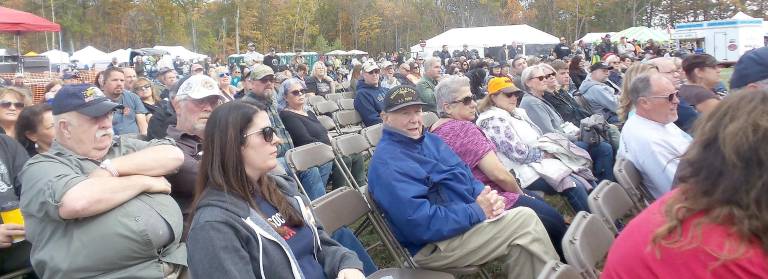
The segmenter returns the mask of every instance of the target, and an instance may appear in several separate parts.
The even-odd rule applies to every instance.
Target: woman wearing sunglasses
[[[133,92],[139,96],[144,106],[148,112],[147,119],[148,121],[158,108],[160,102],[160,98],[158,93],[154,89],[150,80],[142,77],[137,79],[134,83],[133,88]]]
[[[554,109],[553,105],[544,99],[543,96],[547,89],[547,84],[555,80],[555,73],[549,71],[550,66],[543,64],[528,67],[522,72],[521,80],[523,84],[523,89],[526,93],[520,103],[519,107],[525,110],[530,119],[540,130],[542,134],[554,133],[564,136],[581,148],[589,152],[589,156],[594,163],[592,169],[597,181],[607,180],[615,181],[613,174],[614,156],[612,146],[605,142],[599,142],[591,145],[577,140],[577,136],[579,131],[578,127],[571,123],[564,121],[561,115]]]
[[[478,106],[473,99],[470,89],[470,81],[467,77],[451,76],[440,81],[435,90],[440,119],[429,130],[442,139],[471,169],[473,176],[485,184],[490,186],[505,198],[506,209],[522,206],[531,208],[537,213],[548,232],[549,237],[560,257],[564,260],[560,243],[567,229],[562,216],[553,208],[547,204],[540,198],[534,198],[535,194],[522,188],[500,159],[504,155],[498,154],[496,146],[474,122]],[[483,100],[487,103],[491,99],[517,100],[521,92],[513,86],[500,88],[508,81],[511,86],[511,80],[507,78],[493,78],[489,86],[490,96]]]
[[[0,89],[0,129],[2,129],[6,135],[15,138],[15,125],[21,112],[24,108],[26,104],[26,95],[20,91],[13,88],[6,88],[4,89]]]
[[[227,102],[234,100],[234,96],[238,91],[236,87],[231,84],[231,74],[225,69],[218,71],[215,75],[218,82],[218,86],[222,94],[227,100]]]
[[[16,138],[26,150],[30,157],[40,153],[47,152],[51,145],[55,137],[54,124],[54,120],[52,112],[52,107],[46,103],[42,103],[25,108],[21,113],[16,124]]]
[[[276,136],[264,107],[259,104],[253,105],[240,102],[228,102],[214,110],[206,126],[203,153],[197,184],[194,215],[187,243],[191,278],[363,278],[362,265],[353,252],[342,247],[329,237],[313,216],[308,198],[299,192],[294,181],[289,176],[273,175],[268,172],[277,166],[277,146],[282,140]]]

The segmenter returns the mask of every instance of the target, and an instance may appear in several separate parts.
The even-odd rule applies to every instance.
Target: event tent
[[[208,57],[207,55],[195,53],[187,49],[182,46],[156,46],[153,48],[157,49],[164,50],[169,52],[172,58],[179,57],[184,60],[203,59]]]
[[[70,61],[70,57],[68,53],[59,50],[53,49],[55,50],[50,50],[43,53],[40,55],[48,57],[50,65],[51,64],[68,64]]]
[[[635,39],[641,42],[645,42],[650,39],[652,39],[656,42],[665,42],[670,40],[671,38],[670,34],[665,31],[657,29],[653,29],[643,26],[636,27],[631,27],[627,29],[621,31],[612,36],[611,41],[619,41],[622,36],[626,37],[630,40]]]
[[[347,55],[349,54],[345,51],[341,50],[334,50],[332,51],[331,51],[327,53],[324,54],[326,55]]]
[[[119,49],[114,51],[107,54],[110,60],[109,59],[109,63],[113,57],[117,58],[118,59],[118,63],[128,63],[131,51],[131,49]]]
[[[367,55],[368,53],[364,51],[358,50],[351,50],[346,53],[349,55]]]
[[[60,32],[61,28],[59,24],[51,22],[46,19],[33,14],[0,6],[0,32],[6,32],[13,33],[16,41],[17,53],[21,54],[20,45],[20,34],[26,32]],[[19,58],[19,68],[23,73],[23,68],[21,64],[22,60]]]
[[[588,33],[582,37],[576,40],[577,43],[580,40],[587,44],[594,43],[600,43],[602,36],[603,38],[606,34],[610,34],[612,38],[615,37],[615,36],[617,32],[598,32],[594,33]]]
[[[462,49],[463,44],[467,44],[470,49],[477,49],[482,56],[485,47],[499,47],[505,44],[509,45],[513,42],[523,45],[531,44],[542,45],[550,44],[554,45],[559,43],[559,39],[552,35],[527,25],[522,25],[491,26],[483,27],[459,28],[454,28],[444,32],[430,39],[426,40],[426,46],[423,51],[429,54],[435,51],[441,50],[443,45],[447,45],[450,51]],[[417,44],[411,47],[411,52],[422,52],[421,47]]]
[[[111,60],[111,57],[107,57],[108,54],[95,48],[91,46],[88,46],[80,50],[74,52],[72,56],[70,56],[70,60],[77,60],[78,67],[81,67],[87,65],[90,67],[95,62],[105,60],[103,59]]]

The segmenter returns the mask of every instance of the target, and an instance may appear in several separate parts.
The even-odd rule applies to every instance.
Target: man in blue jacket
[[[593,113],[601,114],[608,123],[615,123],[619,122],[617,113],[618,105],[618,96],[613,88],[606,83],[613,67],[605,63],[602,62],[591,65],[590,69],[590,74],[587,79],[583,81],[579,89],[579,91],[583,93],[583,97],[588,101]]]
[[[437,136],[423,131],[422,114],[422,103],[414,86],[398,86],[389,90],[384,99],[383,134],[371,162],[369,172],[369,188],[374,201],[384,211],[389,224],[400,244],[406,248],[420,267],[431,269],[455,268],[482,264],[501,257],[509,278],[535,278],[547,261],[559,259],[540,220],[530,208],[520,207],[505,211],[502,199],[497,193],[474,178],[470,170],[456,154]]]
[[[374,61],[370,60],[364,62],[362,68],[363,71],[362,75],[363,79],[357,81],[356,94],[354,101],[354,108],[360,115],[365,126],[371,126],[382,122],[380,114],[382,112],[384,96],[386,94],[386,90],[379,85],[380,74],[380,70],[377,64]]]

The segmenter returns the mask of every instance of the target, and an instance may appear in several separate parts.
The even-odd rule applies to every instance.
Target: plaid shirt
[[[282,143],[278,147],[278,157],[284,157],[285,153],[290,149],[294,147],[292,140],[279,115],[277,104],[273,103],[272,98],[267,98],[253,94],[254,93],[248,93],[240,100],[244,102],[256,103],[260,103],[267,107],[267,113],[272,124],[276,131],[278,136],[282,139]]]

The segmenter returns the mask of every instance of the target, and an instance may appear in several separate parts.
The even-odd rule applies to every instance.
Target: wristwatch
[[[110,159],[105,159],[107,160],[102,161],[99,167],[107,171],[114,177],[119,177],[119,174],[117,170],[112,163]]]

